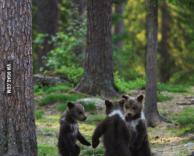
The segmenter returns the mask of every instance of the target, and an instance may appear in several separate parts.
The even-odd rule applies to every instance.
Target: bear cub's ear
[[[70,110],[75,106],[75,104],[71,102],[67,102],[69,103],[67,105]]]
[[[122,95],[122,98],[126,100],[130,99],[129,98],[129,96],[127,95]]]
[[[143,95],[139,95],[137,98],[137,101],[141,103],[143,102],[144,96]]]
[[[105,104],[107,108],[109,108],[113,106],[112,102],[108,100],[105,100]]]

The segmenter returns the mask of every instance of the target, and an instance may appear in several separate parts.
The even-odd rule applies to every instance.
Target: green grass
[[[99,114],[91,115],[93,114],[89,115],[86,121],[84,122],[87,124],[95,124],[101,121],[105,118],[105,115]]]
[[[104,154],[104,148],[101,146],[95,149],[89,148],[85,148],[81,150],[81,152],[80,156],[103,156]]]
[[[83,105],[86,111],[91,112],[96,110],[96,106],[95,103],[88,103]]]
[[[158,94],[157,97],[158,102],[163,102],[168,101],[172,99],[172,97],[166,95],[160,94]]]
[[[44,106],[50,104],[52,104],[58,102],[67,103],[69,101],[75,101],[83,97],[82,95],[76,94],[66,94],[56,93],[52,93],[54,94],[49,94],[44,96],[39,102],[40,106]]]
[[[190,132],[194,132],[194,108],[192,107],[186,107],[188,108],[184,108],[183,111],[178,114],[175,114],[173,118],[175,121],[179,126],[180,127],[183,134],[186,133]]]
[[[39,144],[38,147],[38,156],[58,156],[59,155],[56,147],[50,145],[44,144]]]
[[[117,89],[121,92],[126,92],[131,90],[145,88],[146,84],[146,83],[145,79],[138,78],[135,80],[129,80],[127,81],[119,77],[118,74],[115,74],[115,84]],[[179,85],[171,84],[158,83],[157,86],[158,86],[158,90],[161,91],[165,91],[175,93],[181,93],[188,92],[189,88],[189,86],[187,85],[177,84]]]
[[[69,91],[72,87],[69,85],[57,85],[55,86],[49,87],[45,87],[44,89],[45,93],[49,93],[58,92],[64,92]]]
[[[66,92],[72,89],[72,85],[70,84],[59,84],[61,85],[49,86],[43,86],[35,85],[34,87],[34,91],[35,95],[40,95],[49,94],[55,92],[55,93],[57,92],[61,93],[62,92]]]
[[[158,90],[161,91],[165,91],[175,93],[181,93],[188,92],[189,86],[185,85],[180,85],[182,84],[177,85],[169,84],[159,83],[158,86]]]
[[[43,110],[36,110],[35,115],[36,119],[38,120],[43,118],[44,112]]]
[[[60,112],[64,112],[67,106],[67,103],[61,103],[56,105],[56,110]]]

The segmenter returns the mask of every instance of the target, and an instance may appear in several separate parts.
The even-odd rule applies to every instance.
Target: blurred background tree
[[[33,45],[34,69],[35,73],[40,72],[49,75],[54,75],[64,77],[72,81],[75,87],[77,85],[84,73],[84,61],[86,48],[87,12],[86,8],[87,4],[86,0],[79,1],[59,0],[51,0],[47,1],[43,0],[37,2],[33,0]],[[194,34],[193,13],[193,2],[184,0],[167,0],[161,1],[159,0],[158,29],[157,39],[158,37],[157,66],[157,82],[166,83],[186,83],[193,84],[194,70],[194,42],[193,38]],[[140,82],[139,80],[145,81],[145,70],[146,28],[146,12],[144,0],[135,1],[131,0],[126,0],[120,1],[114,0],[112,4],[112,9],[113,13],[112,18],[112,41],[113,53],[114,75],[115,84],[118,91],[124,91],[120,88],[126,88],[128,83],[131,81],[136,80]]]

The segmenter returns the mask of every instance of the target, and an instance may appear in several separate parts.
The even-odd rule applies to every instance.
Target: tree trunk
[[[80,15],[80,16],[84,16],[83,15],[86,9],[86,0],[73,0],[73,2],[77,8]]]
[[[44,60],[47,55],[48,52],[52,50],[53,46],[49,42],[52,36],[56,35],[56,33],[58,29],[58,21],[59,17],[58,6],[58,0],[35,0],[35,2],[37,6],[37,26],[38,32],[42,33],[43,34],[47,36],[44,39],[43,44],[40,48],[36,54],[37,54],[37,60],[36,67],[38,68],[38,72],[39,71],[41,67],[45,67],[45,60]]]
[[[85,23],[86,13],[86,9],[87,3],[86,5],[86,0],[73,0],[73,8],[71,9],[75,9],[71,11],[73,11],[76,12],[73,18],[75,24],[76,22],[76,25],[73,26],[76,27],[80,29],[84,27],[82,26],[86,26],[84,25]],[[85,45],[86,40],[85,38],[81,39],[84,40],[75,48],[74,52],[76,55],[76,57],[80,57],[78,58],[82,57],[83,54],[86,48]],[[77,11],[75,11],[76,8]]]
[[[85,74],[80,83],[77,87],[76,90],[93,95],[101,95],[106,97],[110,97],[118,95],[117,94],[114,87],[113,71],[112,52],[112,37],[111,33],[112,17],[112,1],[110,0],[88,0],[87,2],[88,8],[87,6],[88,14],[88,22],[87,39],[87,43],[85,63]]]
[[[146,0],[147,16],[147,41],[146,68],[146,79],[147,77],[146,92],[145,105],[144,109],[148,125],[150,126],[154,126],[160,121],[160,117],[157,106],[157,91],[156,72],[156,67],[157,61],[156,63],[157,46],[157,42],[158,22],[158,4],[157,0]]]
[[[32,85],[32,59],[31,30],[32,26],[31,19],[31,0],[8,1],[10,0],[0,0],[0,43],[0,57],[0,123],[0,156],[36,156],[37,154],[36,140],[34,112],[33,98]]]
[[[159,52],[160,52],[160,62],[159,66],[160,74],[160,80],[161,82],[165,82],[169,81],[170,77],[171,77],[171,73],[172,65],[173,65],[172,58],[169,52],[169,47],[168,40],[169,42],[170,25],[170,14],[169,9],[167,3],[168,2],[162,2],[161,5],[162,19],[162,40],[161,40]]]
[[[116,4],[115,7],[115,12],[119,18],[118,19],[116,22],[115,27],[115,35],[119,38],[117,42],[116,40],[116,46],[119,50],[120,49],[123,47],[123,41],[122,37],[124,33],[124,22],[123,18],[124,8],[124,2],[120,2]]]

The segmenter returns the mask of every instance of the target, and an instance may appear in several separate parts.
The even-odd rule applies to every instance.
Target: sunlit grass
[[[178,114],[175,114],[173,118],[177,124],[178,124],[180,128],[179,127],[179,131],[180,135],[181,133],[183,134],[191,132],[194,132],[194,108],[192,107],[186,107],[188,108],[184,108],[183,111]]]
[[[81,96],[83,95],[75,94],[66,94],[56,93],[52,93],[54,94],[49,94],[44,96],[44,97],[41,98],[39,102],[40,106],[44,106],[49,104],[53,104],[57,102],[61,102],[66,103],[69,101],[75,101],[83,97]]]
[[[188,92],[188,90],[190,87],[186,85],[180,85],[182,84],[177,85],[169,84],[159,83],[158,86],[158,90],[160,91],[164,91],[176,93],[181,93]]]
[[[157,97],[158,102],[163,102],[168,101],[172,99],[172,97],[166,95],[160,94],[158,94]]]

